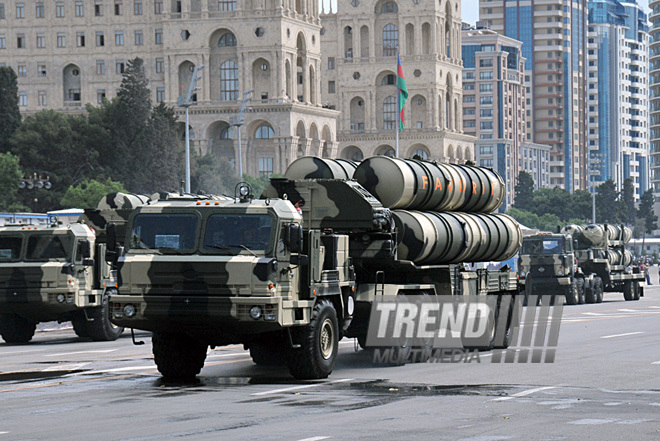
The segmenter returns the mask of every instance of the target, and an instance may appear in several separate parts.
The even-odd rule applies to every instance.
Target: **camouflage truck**
[[[0,227],[0,334],[7,343],[27,343],[33,338],[37,323],[48,321],[72,321],[75,332],[78,336],[95,340],[114,340],[123,332],[123,328],[114,326],[109,320],[107,298],[116,287],[116,271],[110,262],[106,262],[106,248],[108,237],[112,240],[123,240],[122,228],[132,208],[146,201],[145,197],[114,192],[102,199],[96,209],[85,210],[79,221],[65,226],[58,223],[56,217],[51,217],[49,224],[44,226],[10,225]]]
[[[637,268],[631,267],[632,255],[625,247],[633,233],[626,227],[622,226],[592,224],[587,226],[569,225],[563,228],[561,233],[553,234],[542,233],[524,238],[520,254],[518,268],[521,282],[525,287],[525,295],[558,295],[565,296],[567,304],[599,303],[603,301],[604,292],[623,292],[625,301],[638,300],[643,294],[643,289],[640,285],[644,277]]]
[[[235,198],[193,195],[173,195],[137,208],[129,219],[124,253],[119,259],[119,291],[110,298],[112,321],[119,326],[152,331],[153,354],[159,371],[166,379],[183,380],[193,378],[202,370],[208,347],[243,343],[257,365],[286,364],[294,378],[326,378],[333,370],[341,337],[355,337],[364,346],[371,304],[377,295],[403,293],[421,295],[460,294],[509,294],[517,292],[517,274],[506,271],[468,271],[455,263],[441,264],[461,256],[511,257],[520,247],[520,229],[512,223],[512,233],[496,243],[482,243],[483,237],[464,236],[465,231],[473,231],[458,219],[447,220],[449,234],[462,234],[448,243],[437,239],[435,228],[427,232],[415,228],[410,216],[390,210],[356,181],[341,179],[283,179],[275,179],[259,199],[252,199],[248,185],[241,185]],[[503,228],[508,218],[484,218]],[[434,240],[422,235],[433,234]]]

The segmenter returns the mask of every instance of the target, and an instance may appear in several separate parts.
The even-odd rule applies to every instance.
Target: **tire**
[[[636,281],[634,282],[633,283],[633,299],[634,301],[638,301],[640,298],[640,293],[641,289],[638,282]]]
[[[87,336],[95,341],[115,341],[123,332],[125,328],[114,325],[110,320],[110,311],[108,297],[108,291],[103,296],[102,305],[98,307],[88,308],[88,316],[93,321],[86,321]]]
[[[579,300],[577,284],[576,278],[573,278],[571,284],[565,288],[566,292],[565,296],[567,305],[574,305],[578,304]]]
[[[587,304],[592,304],[597,302],[597,296],[595,290],[595,279],[592,280],[585,283],[585,299]]]
[[[305,326],[291,329],[294,342],[300,344],[301,348],[293,348],[288,359],[288,367],[292,376],[297,379],[318,379],[327,378],[334,368],[338,351],[338,342],[339,330],[336,310],[330,300],[322,299],[317,302],[312,312],[310,323]]]
[[[72,323],[74,331],[78,337],[83,338],[88,338],[90,337],[87,326],[88,322],[84,312],[79,312],[81,313],[76,313],[72,319]]]
[[[511,301],[508,307],[508,314],[504,338],[501,345],[494,344],[498,339],[498,335],[494,335],[493,339],[490,345],[492,349],[506,349],[510,346],[513,330],[511,324],[513,316],[513,310],[515,302],[515,296],[511,296]],[[502,305],[502,296],[498,296],[497,307],[496,311],[495,324],[496,328],[498,322],[501,311]]]
[[[203,367],[208,346],[188,335],[183,333],[168,333],[154,332],[152,339],[152,346],[155,362],[160,373],[166,381],[189,381],[194,380]]]
[[[282,366],[286,365],[286,351],[287,349],[283,342],[270,341],[262,343],[256,343],[250,346],[249,350],[251,358],[256,365],[261,366]]]
[[[0,314],[0,334],[5,342],[12,344],[24,344],[29,342],[34,335],[36,328],[36,323],[16,314]]]
[[[596,297],[596,303],[602,303],[604,296],[604,290],[603,283],[600,277],[596,277],[594,280],[594,290]]]
[[[578,303],[579,304],[583,304],[586,302],[585,295],[585,279],[581,277],[580,276],[577,280]]]
[[[626,301],[630,301],[634,300],[634,289],[633,282],[631,281],[626,281],[624,282],[623,291],[624,298]]]

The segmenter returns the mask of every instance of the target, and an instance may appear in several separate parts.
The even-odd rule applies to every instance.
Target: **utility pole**
[[[200,71],[204,69],[204,65],[194,67],[188,91],[186,95],[181,95],[178,99],[178,107],[185,107],[185,159],[186,163],[185,170],[185,193],[191,193],[190,182],[190,144],[189,121],[189,106],[196,104],[193,100],[194,92],[195,92],[201,89],[195,86],[196,82],[202,79],[202,77],[197,75]]]
[[[244,114],[246,109],[247,111],[246,105],[251,99],[250,95],[254,92],[254,88],[244,92],[238,115],[231,118],[231,126],[237,127],[238,145],[238,176],[241,180],[243,175],[242,158],[241,131],[241,127],[244,123]]]

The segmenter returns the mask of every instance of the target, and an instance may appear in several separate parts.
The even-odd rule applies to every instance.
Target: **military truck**
[[[525,288],[525,294],[565,296],[567,304],[599,303],[603,301],[604,292],[623,292],[625,300],[638,300],[643,294],[643,289],[640,285],[644,277],[637,268],[631,267],[632,255],[624,246],[632,236],[630,228],[623,226],[593,224],[588,226],[568,225],[556,234],[542,233],[524,238],[520,252],[518,269],[521,283]]]
[[[48,225],[41,226],[21,225],[7,225],[0,228],[0,334],[6,343],[27,343],[33,338],[37,323],[48,321],[72,321],[74,330],[78,336],[95,340],[116,340],[124,329],[114,326],[109,320],[107,298],[117,287],[116,270],[105,260],[107,240],[123,240],[122,228],[132,208],[147,201],[147,197],[121,193],[112,193],[103,198],[96,209],[85,210],[79,221],[65,226],[58,223],[56,217],[51,217]],[[108,222],[112,222],[113,228],[107,229]]]
[[[348,162],[305,157],[291,164],[284,179],[274,179],[259,199],[252,198],[249,186],[240,183],[233,198],[196,195],[171,195],[137,208],[128,221],[124,254],[119,259],[119,291],[110,297],[112,320],[118,326],[153,331],[153,352],[157,368],[166,379],[183,380],[194,378],[203,366],[208,347],[243,343],[257,365],[286,364],[294,377],[305,379],[325,378],[333,371],[341,337],[355,337],[364,346],[372,301],[378,295],[516,294],[517,274],[509,271],[465,270],[460,261],[505,260],[517,253],[521,240],[520,228],[509,216],[488,213],[501,204],[504,185],[500,177],[488,169],[381,157],[365,159],[358,168]]]

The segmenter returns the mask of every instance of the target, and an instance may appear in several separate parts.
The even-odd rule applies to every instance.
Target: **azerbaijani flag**
[[[404,106],[409,94],[407,89],[402,67],[400,57],[397,53],[398,62],[397,71],[397,86],[398,90],[399,116],[400,114],[399,123],[399,131],[402,131],[404,127],[404,115],[403,110]]]

